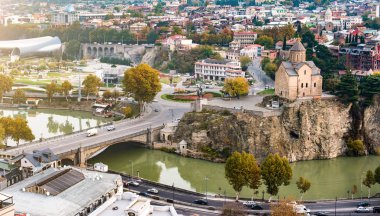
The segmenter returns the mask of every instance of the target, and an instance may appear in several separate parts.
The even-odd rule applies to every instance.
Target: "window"
[[[314,83],[314,87],[316,87],[316,83]]]
[[[306,83],[306,88],[308,88],[308,83]]]
[[[303,88],[303,83],[301,83],[301,88]]]
[[[304,75],[306,75],[306,70],[304,70]]]

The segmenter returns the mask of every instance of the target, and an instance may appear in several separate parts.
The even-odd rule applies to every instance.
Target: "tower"
[[[332,10],[331,12],[330,8],[327,8],[326,12],[325,13],[325,22],[332,22]]]
[[[292,63],[296,63],[305,62],[306,60],[306,50],[300,41],[300,39],[297,39],[297,42],[293,45],[289,51],[290,51],[289,57],[289,61]]]

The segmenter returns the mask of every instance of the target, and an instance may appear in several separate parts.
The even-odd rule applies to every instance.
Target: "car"
[[[154,112],[159,112],[159,109],[154,109]]]
[[[139,186],[139,183],[135,181],[130,181],[126,184],[137,187]]]
[[[146,192],[140,192],[138,195],[146,197],[147,197],[151,196]]]
[[[116,206],[111,209],[113,210],[118,210],[118,206]]]
[[[148,193],[157,194],[158,194],[158,190],[154,188],[151,188],[147,190]]]
[[[254,210],[263,210],[263,207],[257,204],[255,204],[251,206],[251,209]]]
[[[315,216],[328,216],[329,212],[316,212],[311,215]]]
[[[368,207],[371,205],[367,202],[361,202],[357,204],[357,207]]]
[[[373,213],[380,213],[380,206],[376,206],[374,207],[373,208]]]
[[[208,202],[206,200],[202,199],[200,199],[192,201],[196,204],[203,205],[208,205]]]
[[[110,125],[106,127],[107,131],[112,131],[116,129],[114,125]]]
[[[363,207],[364,206],[360,206],[354,211],[357,213],[369,213],[370,212],[369,208]]]
[[[254,201],[244,201],[242,204],[245,206],[250,207],[256,204],[256,202]]]

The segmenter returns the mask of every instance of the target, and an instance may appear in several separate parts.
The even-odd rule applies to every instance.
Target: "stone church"
[[[318,97],[322,95],[322,77],[320,73],[320,69],[315,65],[313,61],[306,61],[306,50],[299,39],[290,49],[289,60],[287,61],[283,61],[279,67],[275,75],[275,91],[276,95],[292,100],[299,98],[310,97]]]

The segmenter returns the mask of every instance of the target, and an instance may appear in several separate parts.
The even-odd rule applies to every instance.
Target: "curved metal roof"
[[[5,49],[12,50],[12,55],[17,56],[23,57],[27,56],[40,55],[47,54],[55,51],[59,51],[61,49],[62,45],[61,41],[58,37],[54,37],[46,36],[47,37],[32,38],[28,39],[14,40],[4,41],[0,41],[0,49]]]

